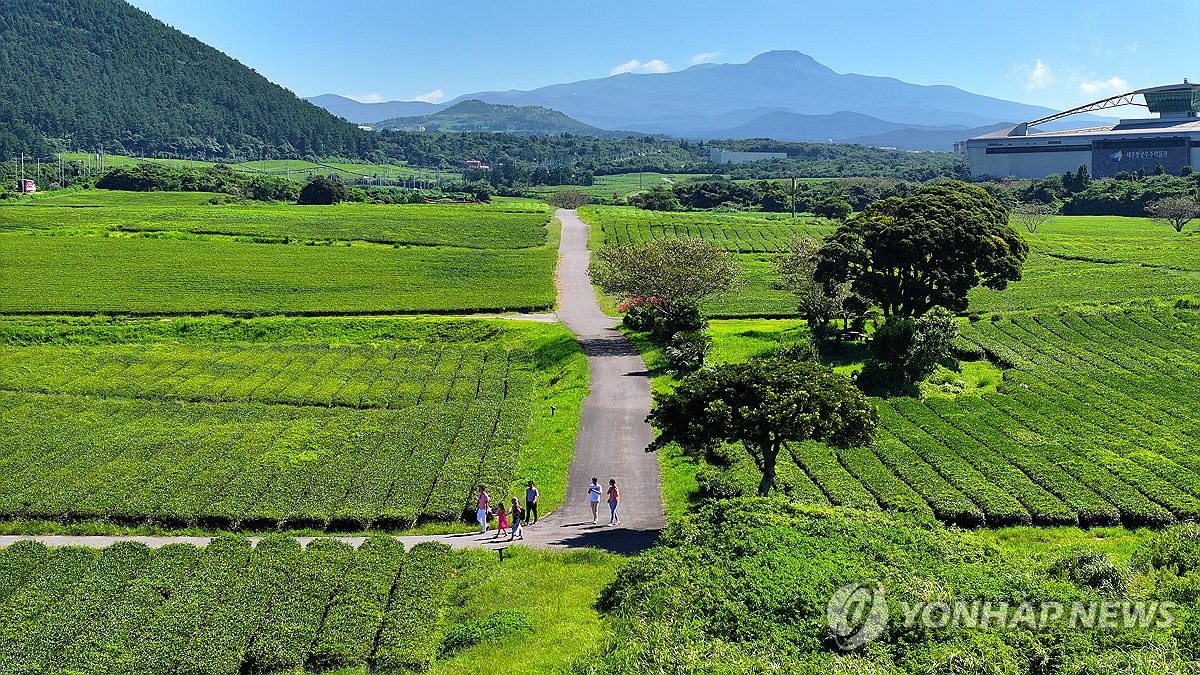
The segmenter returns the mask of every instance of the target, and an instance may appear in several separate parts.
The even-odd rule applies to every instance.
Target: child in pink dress
[[[496,533],[493,538],[497,538],[502,534],[507,535],[509,526],[507,513],[503,504],[498,507],[497,515],[498,523],[498,528]]]

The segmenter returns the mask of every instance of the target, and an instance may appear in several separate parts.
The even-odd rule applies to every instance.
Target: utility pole
[[[791,204],[792,218],[793,224],[795,224],[796,214],[796,190],[797,186],[795,177],[792,177],[791,180],[792,191],[791,198]]]

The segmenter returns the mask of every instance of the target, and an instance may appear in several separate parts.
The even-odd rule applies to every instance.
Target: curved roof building
[[[1093,177],[1110,177],[1122,171],[1132,173],[1140,170],[1153,174],[1160,165],[1169,173],[1178,174],[1186,166],[1200,169],[1200,84],[1192,84],[1185,79],[1183,83],[1138,90],[969,139],[965,144],[973,178],[1041,178],[1086,166]],[[1057,131],[1038,131],[1034,127],[1080,113],[1092,112],[1124,105],[1140,105],[1158,116],[1141,119],[1123,119],[1115,124]]]

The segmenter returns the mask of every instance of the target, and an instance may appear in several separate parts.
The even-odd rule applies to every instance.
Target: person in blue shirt
[[[535,524],[538,519],[538,506],[539,492],[536,487],[534,481],[529,481],[525,497],[526,506],[525,513],[525,518],[526,524]]]

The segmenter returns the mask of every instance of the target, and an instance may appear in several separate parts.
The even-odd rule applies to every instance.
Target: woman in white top
[[[588,490],[590,506],[593,517],[593,524],[596,524],[598,519],[598,507],[602,493],[602,489],[598,482],[597,478],[593,476],[592,482]]]

